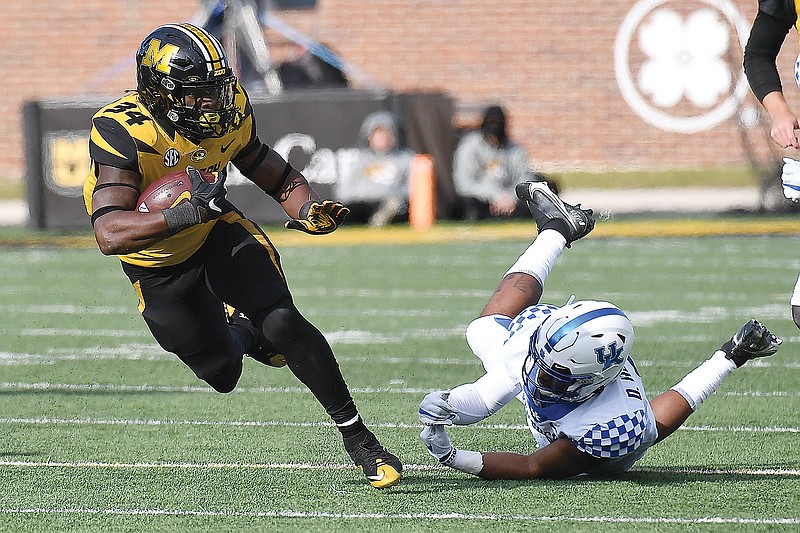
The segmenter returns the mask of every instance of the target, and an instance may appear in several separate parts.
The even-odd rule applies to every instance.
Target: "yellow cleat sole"
[[[381,479],[369,479],[370,484],[377,489],[382,489],[394,486],[401,480],[402,474],[390,465],[383,465],[378,468],[378,477]]]

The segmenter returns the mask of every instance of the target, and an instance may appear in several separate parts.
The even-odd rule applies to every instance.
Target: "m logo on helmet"
[[[144,66],[149,66],[162,73],[169,74],[171,70],[169,63],[173,56],[179,51],[179,47],[173,44],[166,43],[162,48],[160,39],[151,39],[148,45],[148,48],[143,57],[141,63]]]
[[[594,349],[598,363],[604,364],[603,365],[604,370],[609,368],[613,365],[618,364],[622,364],[623,360],[621,356],[624,348],[624,346],[620,346],[617,350],[617,342],[612,342],[606,346],[601,346]]]

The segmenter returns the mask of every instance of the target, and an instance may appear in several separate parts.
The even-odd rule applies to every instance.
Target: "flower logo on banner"
[[[685,96],[693,104],[700,107],[710,107],[729,91],[732,75],[722,56],[729,48],[729,35],[726,26],[719,20],[718,13],[708,9],[702,9],[694,12],[684,21],[678,13],[669,9],[662,9],[655,12],[647,24],[642,26],[639,32],[639,45],[647,59],[639,72],[638,84],[642,92],[651,95],[653,102],[660,107],[674,107]]]
[[[735,113],[740,102],[747,93],[747,83],[738,60],[732,63],[726,59],[732,52],[731,47],[737,44],[743,49],[749,29],[742,16],[728,0],[697,0],[693,1],[640,0],[628,14],[619,29],[615,45],[615,72],[621,92],[629,106],[644,120],[663,130],[684,133],[694,133],[712,128]],[[697,3],[696,9],[685,14],[665,5],[671,3],[684,8]],[[734,53],[738,59],[741,52],[737,49]],[[639,58],[638,63],[632,60],[633,55]]]

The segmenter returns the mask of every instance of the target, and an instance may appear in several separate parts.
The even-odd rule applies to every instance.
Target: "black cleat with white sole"
[[[535,220],[539,233],[545,229],[554,229],[563,234],[567,242],[567,246],[591,232],[595,224],[592,209],[580,209],[580,204],[573,206],[562,201],[548,186],[545,182],[524,182],[516,185],[516,196],[525,201]]]
[[[772,333],[764,326],[755,319],[751,319],[727,342],[720,349],[726,353],[726,357],[734,362],[738,368],[746,362],[753,359],[770,356],[776,353],[783,341]]]

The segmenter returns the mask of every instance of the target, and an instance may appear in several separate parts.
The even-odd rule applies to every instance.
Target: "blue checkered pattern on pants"
[[[624,414],[604,424],[598,424],[593,427],[580,439],[574,442],[578,449],[599,458],[616,458],[621,457],[633,451],[641,445],[644,438],[646,423],[644,410],[637,410],[632,415]]]

